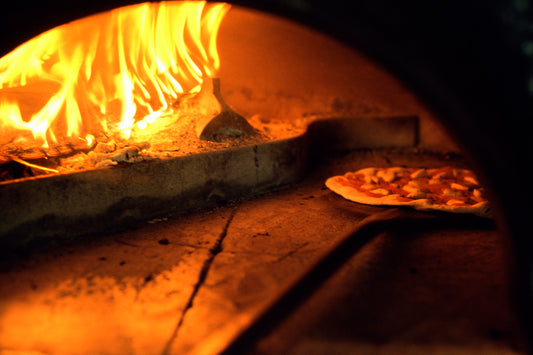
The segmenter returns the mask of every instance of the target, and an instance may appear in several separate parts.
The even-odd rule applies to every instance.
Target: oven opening
[[[0,204],[4,206],[0,226],[3,261],[0,265],[0,350],[13,353],[72,354],[364,353],[387,352],[525,353],[526,346],[508,289],[507,254],[483,178],[454,136],[442,125],[443,117],[395,75],[358,50],[308,26],[266,12],[224,3],[170,1],[129,5],[84,17],[48,30],[0,58]],[[341,191],[330,186],[331,178],[340,183]]]

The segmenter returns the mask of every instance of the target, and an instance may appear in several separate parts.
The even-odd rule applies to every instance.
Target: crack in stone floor
[[[230,214],[220,234],[213,245],[209,250],[209,253],[200,270],[196,284],[195,284],[187,303],[181,314],[178,322],[173,333],[163,349],[162,355],[170,355],[173,342],[177,339],[180,329],[184,322],[187,312],[193,307],[195,298],[198,292],[204,283],[214,260],[218,254],[222,251],[222,245],[234,216],[239,206],[237,205]]]

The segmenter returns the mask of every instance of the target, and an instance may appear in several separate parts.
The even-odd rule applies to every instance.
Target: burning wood
[[[220,79],[213,79],[220,65],[216,44],[217,33],[222,20],[230,6],[223,3],[213,4],[200,1],[146,4],[121,8],[55,28],[27,42],[0,60],[0,171],[2,180],[51,173],[102,167],[151,159],[193,153],[186,145],[206,146],[197,139],[220,143],[233,139],[246,140],[248,135],[261,139],[260,135],[244,118],[233,111],[220,96]],[[13,172],[20,169],[17,164],[25,165],[24,175]],[[78,33],[91,33],[82,39]]]
[[[220,79],[206,79],[199,93],[185,95],[174,103],[165,115],[158,116],[158,122],[143,129],[133,130],[130,137],[125,139],[118,134],[108,135],[103,131],[88,142],[77,139],[63,145],[53,146],[47,149],[29,144],[24,145],[8,144],[0,147],[0,181],[50,174],[63,173],[99,168],[103,168],[125,163],[135,163],[148,160],[172,158],[211,151],[258,144],[299,135],[304,132],[306,123],[294,124],[263,118],[257,115],[250,118],[250,123],[242,116],[235,112],[224,100],[220,91]]]
[[[12,157],[28,161],[61,157],[93,149],[95,137],[98,143],[136,141],[134,131],[146,129],[150,125],[160,125],[160,117],[175,116],[175,108],[171,105],[180,97],[197,94],[203,82],[216,75],[220,65],[216,43],[218,29],[230,6],[223,3],[207,3],[203,0],[165,3],[148,3],[120,8],[54,28],[30,40],[0,59],[0,149],[5,161],[13,161]]]

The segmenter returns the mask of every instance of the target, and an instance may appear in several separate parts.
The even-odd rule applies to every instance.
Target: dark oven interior
[[[531,113],[531,9],[528,1],[510,3],[393,1],[339,3],[308,1],[235,1],[219,32],[221,94],[226,102],[253,124],[268,128],[276,139],[242,147],[227,143],[197,143],[188,158],[40,179],[22,179],[0,185],[0,197],[6,217],[1,227],[0,350],[49,354],[96,353],[180,354],[185,353],[405,353],[528,353],[531,334],[531,244],[528,225],[532,196],[527,173],[531,150],[527,120]],[[416,212],[412,210],[352,204],[324,187],[327,177],[369,166],[421,166],[432,168],[445,165],[474,169],[484,186],[493,210],[492,218]],[[15,3],[0,28],[1,55],[44,31],[76,19],[134,3],[129,1],[53,2],[46,4]],[[177,179],[201,185],[176,195],[159,195]],[[53,212],[64,208],[66,202],[84,206],[76,217]],[[37,217],[19,223],[14,212]],[[144,193],[134,186],[146,186]]]

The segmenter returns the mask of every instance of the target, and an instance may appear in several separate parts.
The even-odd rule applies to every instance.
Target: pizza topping
[[[406,186],[410,186],[415,188],[419,188],[419,189],[423,187],[423,181],[421,180],[410,180],[404,185]]]
[[[431,192],[438,193],[442,192],[444,189],[448,187],[448,185],[441,182],[440,183],[430,184],[424,186],[424,188]]]
[[[466,205],[464,201],[459,200],[455,199],[451,199],[446,202],[446,205],[451,206],[462,206]]]
[[[428,169],[428,175],[432,177],[438,178],[445,177],[453,177],[453,169],[450,167],[441,167],[443,168],[432,169]]]
[[[472,192],[472,199],[476,202],[484,202],[486,201],[482,194],[482,192],[478,189],[474,189]]]
[[[457,183],[451,183],[450,187],[453,189],[463,191],[469,190],[469,187],[462,185],[461,185]]]
[[[378,169],[374,168],[365,168],[367,169],[363,169],[358,172],[360,174],[364,177],[364,181],[368,183],[372,182],[372,178],[375,177],[376,171]]]
[[[429,185],[442,185],[442,181],[440,179],[436,178],[431,178],[428,182]]]
[[[412,192],[407,195],[408,198],[413,199],[422,199],[427,197],[426,193],[421,191],[417,191],[419,192]]]
[[[366,190],[371,190],[376,188],[376,185],[374,184],[369,183],[365,183],[365,184],[359,186],[363,189]]]
[[[427,177],[427,173],[426,169],[418,169],[411,173],[410,177],[413,179],[422,178]]]
[[[432,178],[432,179],[439,180],[445,178],[449,178],[448,172],[444,171],[443,172],[439,172],[433,175]]]
[[[391,183],[392,182],[399,176],[400,176],[404,173],[406,169],[404,168],[399,167],[395,167],[395,168],[384,169],[380,170],[377,171],[376,176],[380,178],[385,182]]]
[[[408,197],[413,198],[418,198],[412,196],[417,196],[421,194],[424,194],[423,198],[424,196],[425,198],[425,193],[423,192],[419,186],[414,186],[409,183],[408,185],[403,186],[403,190],[404,190],[408,193]],[[420,198],[422,197],[417,197]]]
[[[395,180],[396,176],[397,175],[393,172],[389,171],[380,171],[377,173],[377,177],[382,179],[384,181],[389,183]]]
[[[455,189],[451,188],[444,188],[442,192],[442,195],[446,197],[455,197],[462,196],[462,193],[459,191]]]
[[[382,195],[389,195],[390,193],[390,191],[386,189],[382,188],[378,188],[370,191],[373,192],[371,193]]]
[[[462,179],[467,182],[473,185],[479,185],[479,183],[475,177],[471,176],[466,176]]]

